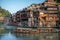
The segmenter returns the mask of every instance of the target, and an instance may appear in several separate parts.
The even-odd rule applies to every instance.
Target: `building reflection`
[[[24,39],[25,37],[25,40],[58,40],[58,33],[46,33],[34,34],[23,34],[17,33],[14,35],[18,38],[23,38]]]

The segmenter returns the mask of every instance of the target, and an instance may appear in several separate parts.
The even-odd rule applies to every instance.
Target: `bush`
[[[3,25],[3,22],[0,22],[0,26]]]
[[[0,29],[0,34],[7,33],[8,31],[4,29]]]

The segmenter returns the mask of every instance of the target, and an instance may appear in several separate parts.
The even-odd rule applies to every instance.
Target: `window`
[[[34,17],[38,17],[38,15],[39,11],[34,11],[33,14]]]
[[[27,17],[27,14],[22,14],[21,17]]]

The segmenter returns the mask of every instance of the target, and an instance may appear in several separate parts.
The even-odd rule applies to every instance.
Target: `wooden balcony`
[[[59,12],[57,11],[43,11],[44,13],[51,14],[57,14]]]

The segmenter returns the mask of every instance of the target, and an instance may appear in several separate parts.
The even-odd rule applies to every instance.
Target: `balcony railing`
[[[57,11],[42,11],[45,13],[54,13],[54,14],[59,12]]]

